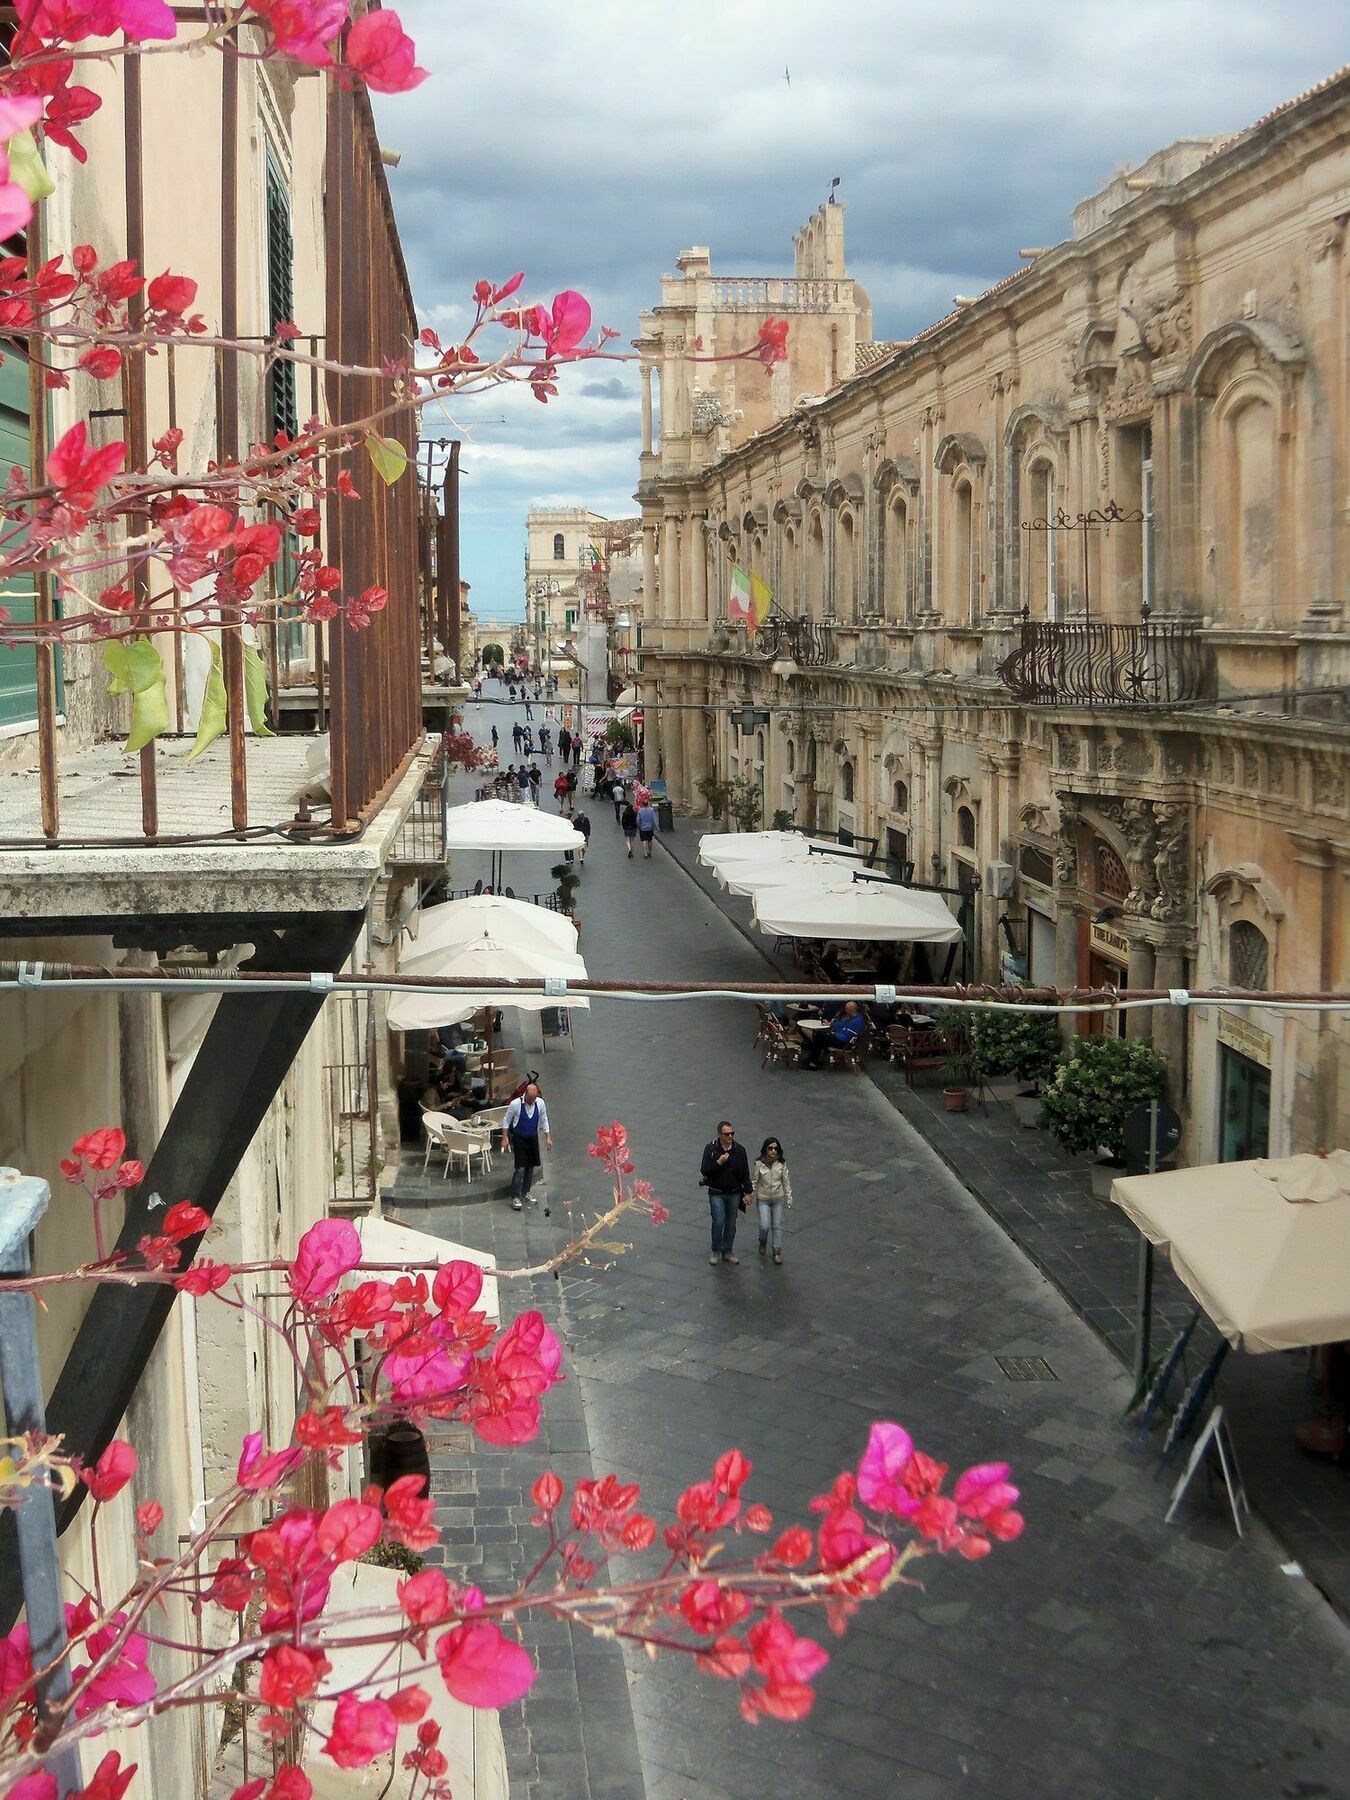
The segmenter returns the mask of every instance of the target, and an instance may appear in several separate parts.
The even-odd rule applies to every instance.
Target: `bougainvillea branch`
[[[526,1617],[547,1616],[599,1637],[693,1659],[709,1677],[733,1683],[746,1722],[805,1717],[829,1653],[793,1622],[814,1611],[839,1635],[861,1605],[916,1579],[915,1569],[936,1554],[979,1559],[1023,1529],[1006,1464],[970,1467],[955,1482],[892,1421],[875,1423],[859,1458],[811,1502],[809,1518],[785,1522],[749,1496],[750,1460],[731,1448],[681,1494],[665,1520],[643,1507],[640,1488],[611,1474],[566,1486],[546,1469],[530,1489],[540,1546],[532,1568],[510,1592],[489,1594],[426,1565],[399,1581],[390,1601],[347,1607],[329,1603],[336,1573],[386,1544],[418,1556],[438,1541],[434,1503],[415,1474],[318,1508],[295,1503],[290,1487],[307,1463],[333,1467],[381,1422],[460,1419],[490,1445],[522,1445],[538,1433],[543,1395],[563,1378],[562,1347],[539,1313],[527,1310],[502,1330],[482,1310],[483,1269],[458,1259],[417,1274],[367,1266],[351,1222],[326,1219],[308,1229],[289,1262],[232,1265],[201,1256],[183,1267],[184,1251],[211,1223],[190,1201],[176,1201],[134,1257],[113,1255],[81,1272],[91,1279],[168,1280],[205,1302],[242,1305],[244,1273],[277,1273],[275,1304],[250,1310],[287,1344],[296,1373],[294,1430],[284,1446],[245,1437],[233,1478],[173,1556],[160,1551],[165,1509],[152,1497],[135,1507],[136,1581],[124,1594],[105,1593],[98,1567],[105,1508],[133,1482],[140,1464],[133,1444],[117,1439],[87,1468],[49,1442],[22,1442],[0,1468],[0,1500],[34,1481],[89,1490],[94,1583],[66,1603],[70,1692],[41,1718],[26,1626],[0,1641],[0,1791],[12,1800],[52,1800],[57,1788],[43,1764],[69,1746],[179,1710],[231,1700],[281,1757],[276,1773],[236,1789],[232,1800],[308,1800],[312,1783],[291,1754],[297,1742],[340,1767],[360,1768],[393,1753],[421,1782],[426,1800],[450,1795],[426,1679],[467,1707],[501,1708],[528,1691],[537,1671],[517,1632]],[[622,1125],[601,1127],[589,1151],[611,1182],[610,1202],[543,1271],[622,1246],[612,1232],[626,1212],[661,1223],[670,1215],[636,1171]],[[62,1171],[94,1207],[142,1179],[119,1131],[105,1128],[78,1139]],[[168,1625],[170,1601],[240,1621],[230,1641],[183,1642]],[[92,1800],[120,1794],[134,1769],[110,1752],[83,1793]],[[156,1651],[178,1659],[172,1679],[158,1680],[150,1665]],[[356,1655],[364,1675],[335,1684],[333,1666]]]

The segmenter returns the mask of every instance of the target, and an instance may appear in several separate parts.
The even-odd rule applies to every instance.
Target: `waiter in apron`
[[[512,1209],[520,1211],[527,1196],[531,1205],[537,1203],[530,1190],[535,1172],[541,1165],[539,1141],[541,1134],[551,1152],[553,1146],[547,1109],[537,1084],[530,1081],[522,1094],[511,1101],[507,1108],[502,1125],[502,1149],[512,1148],[514,1166],[510,1192]]]

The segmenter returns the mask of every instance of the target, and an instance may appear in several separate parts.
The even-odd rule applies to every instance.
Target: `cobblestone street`
[[[446,1563],[504,1575],[524,1559],[521,1490],[550,1457],[569,1480],[590,1465],[639,1481],[658,1513],[733,1443],[755,1463],[751,1492],[786,1523],[860,1453],[871,1419],[898,1418],[931,1453],[954,1465],[1006,1457],[1023,1492],[1026,1536],[978,1565],[932,1563],[924,1585],[866,1608],[832,1651],[811,1718],[797,1726],[743,1726],[732,1690],[677,1658],[630,1658],[625,1682],[616,1652],[543,1630],[544,1676],[506,1727],[515,1794],[705,1800],[892,1795],[901,1800],[946,1796],[1334,1796],[1350,1794],[1350,1636],[1309,1583],[1281,1572],[1280,1551],[1258,1524],[1243,1542],[1198,1482],[1177,1525],[1165,1528],[1154,1455],[1131,1456],[1120,1420],[1129,1385],[1118,1363],[869,1079],[760,1068],[750,1008],[732,1003],[597,1003],[576,1025],[575,1049],[549,1049],[542,1071],[558,1149],[545,1168],[552,1216],[511,1214],[501,1199],[417,1207],[408,1222],[496,1252],[505,1264],[536,1259],[561,1240],[563,1199],[596,1194],[586,1145],[599,1122],[624,1120],[639,1167],[674,1214],[666,1227],[633,1226],[631,1249],[612,1269],[563,1278],[558,1318],[574,1380],[555,1397],[546,1441],[514,1454],[442,1460]],[[579,898],[583,948],[592,975],[754,979],[764,963],[669,855],[628,863],[609,809],[598,806]],[[699,1152],[723,1115],[752,1153],[770,1131],[783,1137],[797,1195],[781,1268],[761,1261],[743,1220],[739,1267],[708,1266],[706,1202],[696,1184]],[[1055,1379],[1010,1382],[996,1357],[1044,1357]],[[479,872],[457,858],[455,886]]]

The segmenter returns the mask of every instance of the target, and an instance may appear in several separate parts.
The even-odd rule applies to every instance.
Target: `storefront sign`
[[[1130,940],[1126,935],[1104,924],[1094,922],[1091,927],[1090,936],[1090,945],[1093,950],[1118,959],[1123,963],[1128,963],[1130,947]]]
[[[1237,1015],[1223,1010],[1218,1011],[1217,1040],[1252,1061],[1267,1069],[1272,1066],[1273,1044],[1271,1036]]]

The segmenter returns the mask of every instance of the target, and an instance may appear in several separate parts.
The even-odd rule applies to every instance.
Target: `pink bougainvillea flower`
[[[138,1466],[138,1456],[133,1446],[124,1440],[114,1439],[108,1445],[93,1468],[81,1470],[81,1479],[97,1501],[104,1502],[111,1499],[124,1488],[134,1475]]]
[[[92,1168],[100,1171],[110,1169],[122,1161],[126,1145],[125,1135],[119,1128],[105,1127],[79,1137],[73,1147],[74,1157],[85,1159]],[[67,439],[73,434],[66,433]]]
[[[325,1752],[339,1767],[352,1768],[364,1767],[392,1748],[397,1736],[397,1720],[387,1703],[378,1699],[361,1701],[348,1692],[337,1703]]]
[[[178,1290],[199,1297],[218,1291],[228,1284],[233,1276],[233,1268],[227,1264],[204,1259],[195,1263],[192,1268],[176,1278],[174,1285]]]
[[[113,6],[119,26],[130,41],[171,40],[176,36],[177,22],[171,9],[164,0],[114,0]]]
[[[6,1791],[5,1800],[59,1800],[59,1791],[55,1778],[46,1771],[38,1770],[22,1778]]]
[[[766,368],[786,360],[789,325],[787,320],[766,319],[761,325],[757,342],[757,357]]]
[[[106,1627],[89,1635],[84,1641],[92,1661],[72,1670],[72,1683],[79,1684],[96,1669],[75,1702],[76,1715],[81,1717],[104,1706],[138,1706],[153,1698],[157,1690],[156,1680],[146,1666],[149,1645],[140,1633],[130,1633],[110,1661],[103,1661],[113,1649],[126,1623],[126,1614],[118,1612]]]
[[[300,1446],[264,1455],[262,1433],[255,1432],[247,1435],[243,1442],[236,1477],[239,1485],[249,1491],[264,1491],[275,1486],[304,1459],[305,1452]]]
[[[425,1627],[439,1623],[447,1617],[453,1604],[452,1590],[449,1581],[439,1568],[429,1567],[399,1584],[397,1592],[400,1608],[412,1624]]]
[[[40,97],[28,95],[11,95],[0,98],[0,143],[6,143],[19,132],[30,129],[41,119],[43,112],[43,103]]]
[[[137,1530],[145,1537],[152,1536],[162,1522],[164,1515],[162,1506],[156,1501],[151,1500],[141,1503],[136,1510]]]
[[[197,294],[197,283],[188,277],[175,275],[166,270],[163,274],[151,280],[147,290],[147,300],[150,307],[155,311],[171,315],[182,315],[192,304]]]
[[[327,67],[333,59],[328,47],[346,24],[349,12],[349,0],[252,0],[251,10],[265,21],[271,29],[276,47],[283,55],[312,67]]]
[[[0,150],[0,239],[8,238],[25,227],[33,216],[33,204],[25,189],[17,183],[8,179],[9,166],[7,156]]]
[[[343,1499],[328,1508],[319,1525],[317,1537],[320,1548],[338,1562],[354,1561],[371,1548],[380,1536],[383,1522],[378,1508],[353,1499]]]
[[[86,511],[96,503],[98,490],[123,468],[127,452],[127,445],[120,440],[98,448],[89,446],[86,423],[81,420],[67,431],[48,454],[46,461],[46,477],[55,486],[62,501],[74,508]],[[108,1167],[120,1158],[120,1148],[117,1155],[106,1162],[96,1162],[90,1157],[95,1167]]]
[[[344,1219],[324,1219],[309,1228],[301,1238],[288,1278],[292,1293],[299,1299],[312,1302],[324,1298],[335,1290],[344,1275],[359,1264],[361,1257],[360,1238],[353,1224]]]
[[[388,600],[387,589],[377,585],[372,585],[348,601],[345,609],[348,623],[355,629],[368,629],[374,614],[384,610]]]
[[[377,92],[396,93],[410,91],[426,79],[428,71],[415,65],[415,45],[404,31],[397,13],[384,9],[367,13],[353,22],[346,41],[345,52],[347,65],[358,73],[366,86]]]
[[[176,1244],[207,1230],[211,1224],[211,1217],[201,1208],[190,1202],[179,1202],[167,1209],[162,1226],[162,1233]]]
[[[440,1537],[435,1522],[435,1502],[422,1494],[423,1478],[418,1475],[408,1475],[395,1480],[384,1493],[384,1505],[391,1534],[408,1548],[420,1553],[436,1543]]]
[[[443,1317],[457,1318],[472,1310],[480,1297],[483,1285],[483,1271],[479,1265],[463,1260],[456,1260],[441,1266],[437,1272],[432,1287],[432,1299]]]
[[[511,1704],[528,1692],[538,1671],[522,1646],[506,1638],[495,1625],[485,1620],[458,1625],[440,1638],[434,1649],[446,1687],[453,1698],[468,1706],[495,1710]]]
[[[329,1667],[328,1659],[321,1652],[308,1652],[285,1644],[274,1647],[264,1656],[259,1675],[259,1695],[270,1708],[279,1711],[290,1710],[301,1700],[313,1693]]]
[[[874,1511],[909,1516],[916,1508],[916,1503],[904,1486],[903,1479],[912,1457],[914,1448],[911,1436],[900,1426],[892,1422],[875,1422],[871,1427],[867,1444],[857,1470],[857,1493],[860,1500]]]
[[[551,312],[551,321],[543,333],[549,356],[566,355],[575,351],[582,342],[590,328],[592,313],[589,303],[581,294],[573,290],[564,290],[555,296]]]
[[[77,1800],[122,1800],[137,1772],[139,1765],[135,1764],[122,1767],[119,1753],[111,1750],[101,1759],[90,1782],[81,1790]]]

